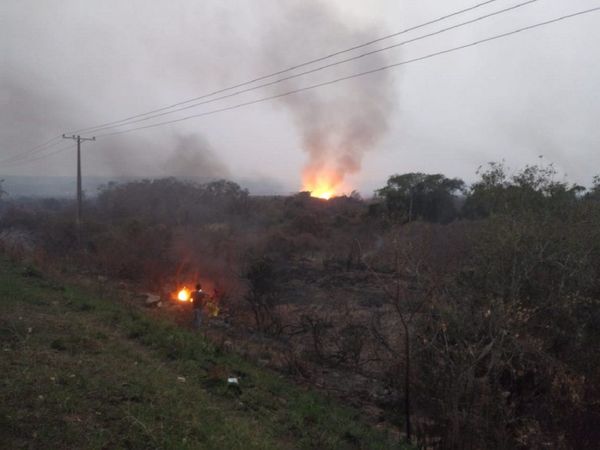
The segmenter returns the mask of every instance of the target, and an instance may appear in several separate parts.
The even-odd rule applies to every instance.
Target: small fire
[[[220,314],[219,297],[215,289],[212,296],[205,292],[205,294],[202,298],[201,306],[206,314],[210,317],[215,317]],[[178,301],[183,302],[187,302],[191,303],[194,301],[192,297],[192,291],[184,286],[184,287],[177,292],[174,296]]]
[[[316,172],[310,170],[306,170],[303,176],[303,186],[302,190],[310,192],[311,197],[328,200],[340,193],[341,177],[333,171],[323,170]]]
[[[187,302],[190,301],[190,291],[186,288],[184,287],[178,292],[177,297],[178,300],[183,302]]]

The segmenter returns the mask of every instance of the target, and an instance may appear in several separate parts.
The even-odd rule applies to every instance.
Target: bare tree
[[[391,275],[384,276],[371,265],[367,264],[368,269],[375,279],[379,287],[385,295],[385,303],[393,313],[392,327],[382,324],[382,316],[388,312],[381,312],[375,313],[372,319],[370,329],[375,340],[384,351],[396,361],[404,363],[393,364],[391,368],[395,378],[394,382],[398,383],[398,378],[403,378],[403,412],[405,419],[405,427],[406,439],[411,442],[413,434],[411,396],[411,371],[413,335],[413,321],[425,303],[425,298],[420,287],[422,259],[412,251],[410,244],[400,247],[399,229],[395,229],[392,233],[393,271]],[[400,324],[402,331],[401,338],[396,332],[395,324]],[[387,322],[391,322],[389,316]]]
[[[276,299],[274,289],[274,279],[272,263],[268,258],[261,257],[252,259],[249,264],[245,274],[245,278],[248,284],[248,290],[244,298],[250,306],[254,315],[257,329],[266,332],[273,334],[280,334],[282,330],[282,326],[281,321],[275,309],[275,303]]]

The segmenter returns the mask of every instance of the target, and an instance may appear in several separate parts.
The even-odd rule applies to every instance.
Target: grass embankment
[[[0,448],[84,449],[89,448],[214,448],[223,449],[282,448],[398,448],[389,437],[361,423],[360,412],[342,407],[316,393],[303,390],[270,371],[256,367],[234,355],[221,353],[197,334],[145,315],[143,311],[109,296],[99,297],[79,287],[64,285],[33,270],[15,266],[0,259],[0,374]],[[226,379],[231,375],[240,377],[239,389],[228,387]]]

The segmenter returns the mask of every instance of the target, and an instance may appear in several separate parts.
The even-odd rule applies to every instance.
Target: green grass
[[[179,449],[269,449],[304,448],[333,449],[356,448],[400,448],[391,437],[366,425],[359,411],[343,407],[320,393],[303,390],[276,373],[257,367],[233,354],[223,354],[197,334],[166,321],[146,316],[143,311],[109,296],[100,298],[80,287],[61,284],[30,267],[21,269],[0,259],[0,448],[87,449],[131,449],[144,448]],[[234,374],[240,378],[239,390],[227,386],[226,377]]]

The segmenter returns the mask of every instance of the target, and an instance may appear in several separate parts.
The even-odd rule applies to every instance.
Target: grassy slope
[[[294,386],[278,375],[255,366],[233,355],[220,354],[198,335],[170,324],[147,317],[142,311],[109,298],[100,298],[75,286],[63,286],[33,271],[16,267],[0,259],[0,448],[102,448],[216,448],[220,449],[285,448],[394,448],[389,438],[361,423],[360,412],[341,407],[314,392],[308,392]],[[228,388],[225,379],[230,374],[241,376],[240,391]]]

